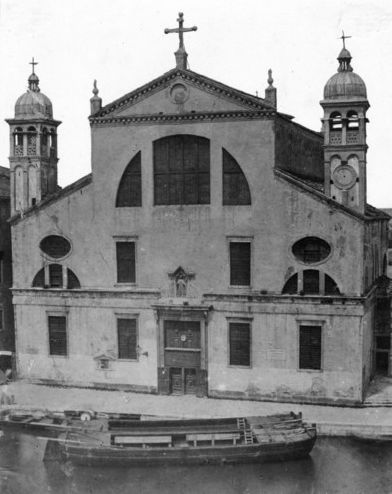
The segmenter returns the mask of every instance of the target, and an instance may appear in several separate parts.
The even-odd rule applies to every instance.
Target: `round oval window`
[[[325,241],[319,238],[315,237],[306,237],[301,239],[294,244],[292,248],[292,252],[297,259],[298,260],[307,264],[317,263],[322,261],[326,259],[329,255],[331,251],[330,245]]]
[[[69,241],[65,238],[61,236],[57,235],[51,235],[46,237],[41,241],[40,245],[40,249],[47,255],[53,258],[58,259],[63,257],[69,253],[71,249],[71,245]]]

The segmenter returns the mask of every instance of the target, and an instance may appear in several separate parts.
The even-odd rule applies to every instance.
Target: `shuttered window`
[[[251,253],[251,242],[230,242],[230,285],[235,286],[250,286],[250,279],[251,271],[250,273]]]
[[[142,196],[141,173],[141,152],[139,151],[130,162],[124,172],[120,181],[116,201],[116,207],[137,207],[142,205]]]
[[[321,326],[300,326],[299,357],[299,369],[308,369],[321,370]]]
[[[129,283],[135,283],[136,279],[135,274],[135,242],[127,242],[124,241],[120,242],[116,242],[117,268],[117,281],[120,283],[128,282]]]
[[[176,135],[163,138],[154,142],[154,205],[193,204],[210,204],[210,141],[202,137],[190,135]]]
[[[117,318],[118,344],[118,359],[128,359],[137,360],[137,320],[128,318]]]
[[[66,316],[48,316],[49,340],[49,351],[50,355],[67,356],[67,343],[66,320]]]
[[[223,205],[251,205],[251,200],[249,186],[245,176],[238,162],[223,148]]]
[[[229,325],[229,361],[230,365],[250,366],[250,323],[244,323],[230,322]]]

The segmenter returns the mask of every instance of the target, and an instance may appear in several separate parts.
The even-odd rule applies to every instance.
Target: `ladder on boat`
[[[245,444],[253,444],[254,442],[254,436],[252,430],[247,426],[246,419],[242,417],[241,418],[237,418],[237,426],[239,430],[243,433]]]

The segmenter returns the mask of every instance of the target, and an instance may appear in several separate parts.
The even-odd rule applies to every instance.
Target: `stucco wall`
[[[15,260],[14,283],[16,287],[30,287],[35,274],[45,263],[38,246],[41,239],[51,233],[57,233],[71,239],[72,252],[64,261],[78,276],[83,287],[113,287],[116,283],[115,252],[115,236],[128,235],[137,238],[137,286],[168,289],[169,283],[167,274],[181,265],[196,274],[195,282],[200,292],[228,290],[228,237],[253,236],[252,255],[252,289],[280,293],[287,278],[296,271],[308,267],[295,260],[291,252],[291,245],[297,240],[307,235],[320,236],[332,245],[332,255],[318,267],[335,279],[342,293],[349,295],[360,294],[362,286],[362,272],[357,260],[362,256],[362,223],[336,209],[331,209],[311,195],[295,188],[273,174],[273,134],[271,121],[245,122],[228,122],[203,126],[198,124],[177,126],[168,125],[103,128],[94,129],[93,146],[94,179],[92,184],[24,219],[13,227],[13,239]],[[176,133],[191,133],[211,137],[211,205],[165,206],[153,206],[152,139]],[[222,206],[222,147],[226,148],[239,162],[249,182],[252,198],[252,206]],[[143,206],[139,208],[114,208],[119,181],[126,166],[134,154],[142,149]],[[28,257],[29,264],[22,262]]]
[[[361,319],[363,312],[362,304],[336,305],[332,308],[327,305],[298,304],[294,307],[288,301],[282,304],[269,302],[255,303],[222,302],[215,298],[208,320],[207,331],[208,389],[209,395],[220,396],[245,397],[255,399],[284,399],[289,400],[353,402],[360,401],[362,396],[362,360]],[[24,378],[86,384],[128,385],[131,389],[153,391],[157,390],[157,322],[150,307],[156,299],[146,296],[118,298],[83,294],[71,300],[65,296],[61,298],[52,290],[49,294],[43,290],[32,301],[29,293],[20,292],[15,297],[18,332],[18,374]],[[243,368],[229,365],[228,348],[228,318],[246,318],[251,321],[251,368]],[[299,325],[304,323],[322,325],[322,367],[320,371],[299,370]],[[140,355],[138,361],[121,361],[117,359],[116,315],[126,313],[138,317]],[[48,347],[47,314],[55,312],[67,314],[68,345],[69,357],[50,357]],[[95,358],[101,354],[114,356],[108,371],[98,370]]]

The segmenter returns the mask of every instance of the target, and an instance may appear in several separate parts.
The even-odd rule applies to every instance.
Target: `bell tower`
[[[61,122],[53,119],[52,104],[48,97],[41,93],[39,86],[39,80],[34,70],[37,63],[33,59],[31,63],[33,67],[32,73],[28,79],[28,91],[18,98],[15,105],[15,118],[6,120],[10,127],[10,151],[11,193],[11,216],[17,212],[22,212],[38,203],[43,199],[57,190],[57,128]]]
[[[366,125],[368,121],[366,115],[369,105],[365,83],[353,70],[351,66],[351,55],[344,45],[346,37],[343,32],[343,48],[338,56],[339,66],[337,72],[329,79],[324,88],[324,98],[320,103],[325,112],[322,121],[322,129],[324,137],[324,172],[325,193],[330,197],[340,203],[359,212],[364,213],[366,204],[366,155],[368,147],[366,141]]]

